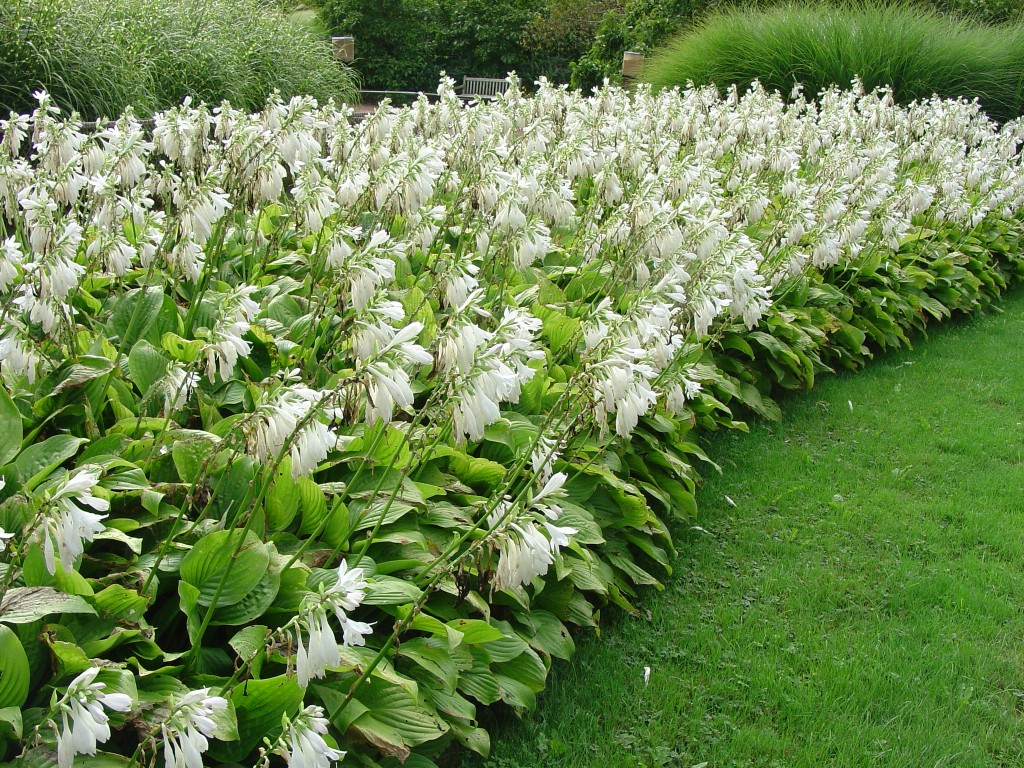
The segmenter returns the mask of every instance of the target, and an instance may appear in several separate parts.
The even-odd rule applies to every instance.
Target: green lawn
[[[724,467],[724,476],[708,477],[700,494],[700,528],[678,532],[679,559],[665,593],[647,595],[642,618],[621,617],[604,628],[602,639],[584,638],[574,662],[558,664],[537,712],[522,722],[499,712],[490,761],[466,758],[465,767],[682,766],[901,766],[1024,766],[1024,295],[1019,291],[1005,303],[1005,312],[939,327],[913,351],[879,358],[863,372],[825,379],[814,392],[785,398],[783,424],[756,424],[749,435],[718,435],[709,451]],[[644,666],[651,668],[649,685],[644,686]]]

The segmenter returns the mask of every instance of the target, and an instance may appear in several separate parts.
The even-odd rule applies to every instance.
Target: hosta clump
[[[607,602],[629,611],[637,589],[668,573],[672,544],[664,517],[693,515],[699,432],[741,425],[739,406],[773,417],[772,388],[806,385],[831,365],[857,365],[874,348],[900,343],[924,321],[991,301],[1022,268],[1014,254],[1024,189],[1017,123],[996,129],[970,104],[938,101],[898,108],[885,93],[831,92],[789,104],[757,88],[746,94],[601,90],[589,97],[544,86],[530,99],[514,87],[492,103],[466,107],[445,80],[438,103],[379,109],[362,122],[306,99],[272,101],[258,114],[189,105],[158,115],[150,132],[131,113],[91,134],[40,96],[36,112],[0,121],[0,584],[0,760],[66,764],[71,752],[176,766],[364,763],[428,765],[453,740],[486,754],[489,737],[476,723],[479,704],[532,708],[552,660],[572,655],[570,625],[592,627]]]

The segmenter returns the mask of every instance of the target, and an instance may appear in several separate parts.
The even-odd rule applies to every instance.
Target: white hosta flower
[[[478,440],[483,436],[485,427],[500,419],[500,402],[518,400],[519,382],[514,371],[494,356],[490,355],[468,375],[460,378],[458,387],[453,397],[453,428],[457,440]]]
[[[406,411],[410,409],[413,403],[414,395],[409,374],[400,366],[383,362],[368,364],[364,379],[367,395],[366,417],[367,423],[381,422],[387,425],[393,419],[396,409]]]
[[[3,136],[0,146],[0,151],[4,151],[12,158],[17,158],[20,152],[22,141],[28,136],[31,129],[29,116],[25,115],[12,115],[9,120],[0,120],[0,132]]]
[[[15,280],[18,274],[17,268],[24,262],[24,256],[15,238],[11,237],[5,240],[0,248],[0,293],[6,292],[8,288]]]
[[[297,683],[303,688],[307,687],[310,680],[323,678],[328,668],[340,666],[340,654],[336,637],[330,625],[328,616],[323,606],[317,605],[306,610],[296,630],[296,643],[297,647],[296,666]],[[308,635],[308,650],[302,639],[303,628]]]
[[[502,589],[528,584],[535,578],[544,575],[563,547],[569,544],[577,529],[556,524],[563,511],[554,501],[562,494],[567,475],[561,471],[550,477],[525,510],[515,511],[508,499],[500,503],[487,519],[498,538],[499,562],[494,575],[495,588]]]
[[[319,233],[327,219],[340,209],[335,199],[335,191],[327,184],[316,163],[309,163],[302,167],[297,184],[293,187],[292,192],[296,202],[298,215],[303,224],[303,231],[307,234]]]
[[[213,383],[218,372],[224,381],[229,380],[239,357],[247,357],[251,350],[249,343],[244,340],[232,329],[228,328],[214,332],[209,342],[203,347],[202,352],[206,357],[207,363],[206,370],[208,379]]]
[[[350,231],[343,230],[337,234],[327,257],[327,265],[340,272],[340,277],[349,279],[349,294],[352,306],[358,310],[365,308],[381,286],[395,279],[395,265],[393,255],[401,254],[403,247],[392,241],[387,232],[381,230],[375,231],[366,245],[356,253],[341,235],[346,234],[351,235]]]
[[[252,322],[259,310],[259,304],[250,297],[258,289],[254,286],[240,285],[233,290],[220,296],[220,316],[215,326],[209,333],[208,340],[199,353],[206,357],[207,364],[206,369],[208,379],[213,383],[218,370],[222,379],[228,381],[239,357],[248,357],[251,350],[250,344],[241,338],[249,329]]]
[[[687,402],[696,398],[702,390],[702,384],[682,376],[668,387],[665,396],[665,408],[671,415],[678,415],[684,411]]]
[[[486,349],[485,345],[493,339],[494,334],[471,322],[458,322],[438,340],[438,365],[441,370],[447,371],[455,368],[463,373],[470,373],[479,351]]]
[[[101,232],[89,244],[86,249],[86,255],[91,258],[100,258],[107,270],[118,276],[124,276],[133,266],[135,261],[138,257],[138,250],[128,242],[122,232],[111,233]]]
[[[358,608],[364,597],[367,584],[363,579],[362,568],[349,569],[346,562],[342,561],[337,570],[335,583],[329,587],[320,586],[320,592],[305,596],[295,631],[297,649],[296,662],[296,674],[299,685],[305,688],[310,680],[324,677],[328,668],[340,665],[340,653],[336,637],[330,625],[328,611],[333,612],[343,630],[343,644],[347,646],[360,646],[365,644],[364,636],[372,633],[372,625],[351,619],[347,613]],[[303,643],[302,636],[304,630],[308,636],[308,645]]]
[[[404,321],[405,311],[401,303],[387,298],[385,291],[378,291],[367,305],[357,314],[350,344],[357,360],[361,363],[372,357],[392,340],[398,332],[393,325]]]
[[[59,768],[71,768],[76,754],[96,755],[97,744],[107,742],[111,734],[107,715],[103,708],[125,713],[132,708],[132,700],[128,695],[119,693],[104,694],[105,684],[94,681],[100,671],[98,667],[90,667],[75,678],[69,685],[65,694],[58,702],[63,727],[56,734],[58,761]]]
[[[5,552],[8,546],[8,541],[14,537],[14,533],[9,533],[0,528],[0,553]],[[0,491],[3,487],[3,481],[0,481]]]
[[[167,717],[161,724],[161,735],[164,748],[165,768],[203,768],[202,754],[209,748],[209,739],[214,738],[217,727],[214,718],[217,712],[225,710],[229,703],[221,696],[210,696],[208,687],[188,692],[181,700],[171,701],[171,710]]]
[[[231,207],[227,194],[218,188],[210,185],[205,185],[187,192],[182,184],[174,193],[174,201],[179,210],[178,217],[181,234],[184,239],[192,241],[200,246],[206,243],[213,231],[213,227],[226,213]]]
[[[95,535],[106,529],[102,521],[107,515],[86,511],[78,505],[82,504],[100,512],[108,511],[110,505],[107,500],[95,497],[91,492],[98,482],[101,470],[96,468],[80,470],[57,487],[49,499],[52,509],[46,518],[42,529],[44,557],[47,569],[51,575],[55,573],[55,548],[59,552],[61,563],[65,571],[72,571],[75,559],[84,553],[84,541],[93,541]]]
[[[301,385],[292,385],[281,388],[268,402],[257,409],[257,422],[247,435],[248,450],[261,463],[267,465],[274,463],[283,448],[287,445],[291,459],[291,472],[293,478],[312,473],[316,468],[338,444],[340,437],[317,417],[323,409],[326,394]]]
[[[39,370],[43,364],[43,359],[36,349],[35,343],[24,326],[19,322],[9,319],[6,328],[0,328],[0,372],[12,379],[24,375],[29,385],[33,384]]]
[[[190,239],[186,238],[176,243],[172,249],[166,252],[166,258],[168,265],[174,269],[183,273],[193,282],[198,281],[202,270],[205,265],[205,254],[199,244]],[[148,260],[144,256],[143,261]]]
[[[477,291],[480,283],[477,278],[480,268],[473,260],[473,254],[465,253],[458,255],[446,252],[439,275],[439,282],[444,288],[444,299],[447,306],[451,308],[465,306]]]
[[[513,249],[515,266],[519,269],[525,268],[547,254],[550,248],[550,230],[542,221],[535,219],[522,229],[518,234],[516,243]]]
[[[538,438],[531,456],[531,466],[536,477],[542,481],[546,482],[552,477],[558,442],[555,438],[542,434]]]
[[[164,395],[164,410],[166,414],[181,410],[187,406],[195,389],[199,382],[199,376],[196,372],[187,371],[182,364],[174,361],[168,368],[161,385]]]
[[[284,731],[278,741],[276,750],[287,762],[289,768],[330,768],[335,762],[344,758],[346,752],[330,747],[323,737],[328,731],[329,722],[324,716],[324,711],[320,706],[310,705],[301,710],[294,719],[284,718]]]

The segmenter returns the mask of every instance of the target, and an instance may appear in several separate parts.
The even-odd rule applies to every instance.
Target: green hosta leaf
[[[128,370],[129,376],[140,392],[144,395],[148,392],[154,384],[165,376],[170,362],[162,352],[147,341],[143,340],[135,344],[128,355]]]
[[[239,602],[226,606],[219,606],[210,624],[238,626],[248,623],[263,615],[276,598],[281,586],[281,569],[286,561],[278,557],[275,551],[270,564],[261,580]],[[274,548],[272,543],[267,547]]]
[[[770,421],[779,421],[783,418],[781,410],[774,400],[762,395],[757,388],[750,384],[745,383],[741,385],[741,395],[743,403],[758,415]]]
[[[579,320],[568,316],[560,310],[539,306],[534,306],[531,311],[543,322],[543,332],[549,341],[551,349],[561,351],[564,347],[578,338],[581,325]]]
[[[405,291],[402,297],[402,303],[407,315],[407,322],[418,321],[424,325],[420,335],[420,341],[423,345],[428,347],[436,332],[437,323],[432,306],[421,289],[414,285]]]
[[[471,721],[476,719],[476,706],[470,701],[458,693],[449,693],[434,685],[425,685],[421,689],[425,697],[438,712],[451,716],[445,718],[450,724],[452,719],[459,719]]]
[[[640,585],[654,586],[660,590],[664,587],[656,578],[643,569],[636,565],[631,556],[625,553],[616,552],[612,552],[605,555],[610,563],[616,568],[626,574],[633,584]]]
[[[61,592],[71,595],[91,596],[95,591],[89,581],[76,571],[65,571],[58,556],[55,560],[55,572],[51,575],[47,570],[43,553],[39,544],[34,542],[29,547],[23,564],[22,577],[27,586],[47,586],[54,587]]]
[[[23,730],[23,721],[21,709],[15,706],[0,708],[0,745],[6,739],[12,738],[21,739]]]
[[[328,545],[334,547],[342,544],[349,531],[349,509],[337,496],[329,508],[323,491],[317,483],[308,477],[300,477],[297,482],[298,490],[300,495],[301,517],[299,531],[300,535],[311,535],[319,531],[318,538]]]
[[[114,303],[107,328],[111,338],[118,338],[125,348],[135,344],[149,329],[157,319],[165,298],[163,292],[157,288],[130,289]]]
[[[247,661],[252,658],[260,651],[266,647],[268,627],[264,625],[251,625],[242,629],[231,638],[229,644],[240,660]]]
[[[395,757],[389,757],[379,762],[379,768],[438,768],[437,764],[428,758],[417,753],[413,753],[402,761]]]
[[[38,443],[33,444],[20,454],[15,462],[16,467],[26,488],[30,489],[34,488],[51,474],[55,469],[77,453],[80,446],[89,440],[68,435],[56,435]]]
[[[196,430],[176,430],[174,434],[175,440],[171,448],[172,459],[178,475],[182,482],[191,484],[198,480],[203,470],[204,465],[217,447],[220,439],[210,433]]]
[[[532,628],[533,635],[528,642],[533,647],[556,658],[567,659],[571,658],[575,650],[575,645],[567,629],[557,617],[547,611],[537,609],[533,609],[523,619],[528,628]]]
[[[449,469],[451,473],[470,486],[478,487],[483,486],[489,489],[493,489],[503,482],[508,472],[507,468],[503,465],[490,460],[453,452],[449,459]]]
[[[301,496],[297,482],[291,477],[291,457],[286,457],[279,467],[271,488],[266,497],[265,506],[267,517],[268,528],[273,531],[280,531],[286,529],[298,514]]]
[[[500,640],[505,637],[504,632],[484,621],[473,619],[458,619],[448,622],[447,626],[462,633],[464,643],[473,645]]]
[[[372,685],[364,687],[359,693],[357,699],[367,710],[352,722],[350,728],[362,737],[385,753],[402,760],[408,757],[413,747],[441,737],[450,730],[447,724],[415,699],[402,687],[387,684],[381,680],[375,680]]]
[[[260,680],[253,679],[235,685],[230,694],[237,722],[238,740],[232,743],[211,743],[210,754],[220,761],[242,761],[267,735],[271,738],[280,733],[282,714],[293,715],[302,703],[304,692],[293,677],[283,675]]]
[[[225,709],[216,710],[209,716],[214,723],[214,737],[224,742],[233,742],[238,740],[239,736],[237,716],[232,700],[228,698],[228,705]]]
[[[93,662],[81,647],[72,642],[57,640],[48,640],[47,645],[55,665],[56,677],[60,678],[76,676],[93,666]]]
[[[190,640],[194,641],[198,637],[199,629],[202,623],[203,616],[198,603],[199,589],[185,581],[178,581],[179,608],[186,616],[186,629]]]
[[[508,662],[494,665],[493,670],[500,689],[502,700],[514,707],[530,710],[536,707],[536,693],[544,689],[547,673],[547,668],[539,656],[531,648],[527,651]]]
[[[269,568],[271,556],[270,552],[257,535],[250,531],[244,534],[238,529],[211,533],[199,540],[181,562],[180,575],[182,580],[198,589],[197,603],[206,607],[211,604],[218,589],[224,583],[217,598],[219,608],[236,604],[247,596],[263,578]]]
[[[98,752],[94,755],[76,755],[73,764],[73,768],[124,768],[137,765],[124,756],[105,752]],[[12,764],[18,768],[58,768],[56,753],[42,748],[37,748],[28,751]]]
[[[369,605],[398,605],[410,603],[418,600],[421,594],[421,590],[413,584],[407,581],[393,577],[377,575],[369,581],[366,591],[366,596],[362,603]]]
[[[292,326],[303,314],[302,308],[296,299],[289,295],[279,295],[269,302],[265,311],[266,316],[279,323],[286,328]]]
[[[30,668],[27,656],[21,642],[15,632],[8,627],[0,625],[0,708],[15,707],[20,708],[25,702],[28,696],[30,677]]]
[[[501,691],[496,677],[489,667],[489,658],[487,653],[478,647],[470,647],[474,665],[469,669],[461,672],[457,686],[459,691],[474,698],[482,704],[491,704],[501,699]]]
[[[0,387],[0,466],[4,465],[11,461],[20,451],[23,437],[22,415],[4,387]]]
[[[453,733],[460,744],[484,757],[489,756],[490,746],[490,740],[487,731],[482,728],[457,720],[449,721]]]
[[[587,509],[569,501],[559,500],[559,505],[563,510],[557,522],[557,526],[573,528],[578,532],[571,537],[580,544],[593,545],[600,544],[605,541],[600,527],[594,520],[593,516]]]
[[[383,516],[382,526],[389,526],[409,513],[415,511],[416,507],[400,501],[392,501],[382,498],[368,504],[364,501],[354,501],[350,508],[350,513],[357,516],[357,521],[354,526],[354,530],[358,531],[371,529],[377,526]]]
[[[63,613],[96,614],[95,610],[81,597],[64,593],[46,586],[9,588],[0,601],[0,621],[10,624],[21,624],[33,622],[53,613]]]
[[[396,654],[395,659],[406,658],[412,661],[442,683],[450,694],[455,692],[458,676],[458,670],[454,659],[446,643],[438,638],[414,638],[402,642]]]
[[[482,647],[487,653],[490,659],[495,662],[507,662],[529,651],[527,643],[516,634],[508,622],[497,622],[502,628],[502,638],[485,643]]]
[[[579,552],[585,559],[569,556],[565,558],[571,569],[570,578],[576,588],[585,591],[593,592],[603,595],[607,594],[609,584],[614,576],[609,565],[594,557],[589,550],[584,549]]]
[[[244,504],[250,497],[250,491],[253,486],[258,469],[256,462],[250,456],[236,456],[225,468],[218,472],[214,473],[210,484],[213,489],[212,498],[216,503],[214,508],[215,514],[224,515],[236,513],[240,505]],[[263,510],[259,509],[257,514]]]
[[[81,386],[113,370],[114,362],[105,357],[93,355],[84,355],[74,360],[64,363],[46,378],[46,383],[52,387],[49,396],[54,396],[67,390]]]
[[[198,358],[204,342],[197,340],[187,340],[174,333],[168,332],[163,335],[161,339],[161,347],[170,354],[172,358],[180,362],[189,363],[195,362]]]

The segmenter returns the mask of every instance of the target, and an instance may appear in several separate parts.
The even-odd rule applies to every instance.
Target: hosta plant
[[[333,765],[429,766],[453,741],[486,754],[489,738],[476,719],[482,704],[532,709],[553,659],[572,656],[574,627],[593,627],[606,604],[630,611],[638,588],[660,585],[673,554],[668,519],[692,519],[703,433],[741,426],[745,412],[777,417],[773,389],[809,386],[822,370],[860,364],[872,350],[905,342],[927,319],[986,305],[1021,271],[1015,254],[1024,188],[1017,123],[995,128],[973,105],[939,100],[900,108],[886,93],[832,92],[787,104],[766,92],[601,90],[589,97],[549,87],[467,107],[444,81],[438,103],[379,109],[363,121],[305,99],[271,100],[260,114],[187,106],[158,114],[150,131],[130,113],[93,134],[40,95],[38,110],[0,121],[0,585],[0,758],[24,765]]]

